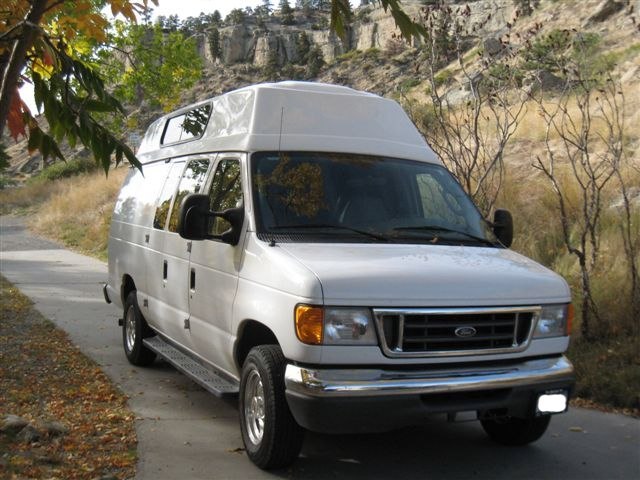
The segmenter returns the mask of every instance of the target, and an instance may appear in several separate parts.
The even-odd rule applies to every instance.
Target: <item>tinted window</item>
[[[401,243],[445,243],[485,245],[495,243],[495,237],[469,198],[448,171],[440,165],[422,162],[362,155],[300,152],[254,153],[251,158],[252,188],[259,234],[276,233],[314,241],[391,241]]]
[[[168,144],[187,140],[200,137],[203,133],[206,127],[211,111],[211,105],[205,105],[191,110],[187,113],[170,118],[167,122],[162,140],[162,144]]]
[[[157,205],[153,224],[154,228],[160,229],[164,229],[171,204],[172,197],[176,190],[178,183],[180,180],[182,171],[184,167],[184,162],[179,162],[172,165],[157,202]]]
[[[231,208],[239,207],[242,203],[242,191],[240,173],[240,166],[238,160],[226,159],[220,162],[217,167],[214,176],[210,192],[210,209],[213,211],[222,211]],[[209,233],[217,235],[221,234],[230,228],[230,224],[226,220],[219,218],[212,218],[209,227]]]
[[[172,232],[177,232],[180,207],[183,199],[189,194],[200,192],[206,177],[210,162],[208,159],[193,160],[188,163],[180,181],[173,205],[168,229]]]

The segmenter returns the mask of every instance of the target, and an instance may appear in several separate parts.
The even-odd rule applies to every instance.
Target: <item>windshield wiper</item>
[[[429,231],[437,231],[453,233],[463,235],[468,238],[482,243],[488,245],[495,247],[497,244],[485,238],[479,237],[469,233],[441,226],[435,225],[421,225],[417,226],[411,226],[397,227],[393,228],[394,231],[413,230],[420,231],[424,230]]]
[[[280,225],[269,227],[269,229],[280,229],[278,230],[287,229],[318,229],[329,228],[345,230],[382,241],[389,241],[389,238],[385,236],[371,232],[365,231],[342,225],[330,224],[292,224],[288,225]]]

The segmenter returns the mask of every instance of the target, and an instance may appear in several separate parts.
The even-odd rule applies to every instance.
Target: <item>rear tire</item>
[[[154,335],[155,334],[147,324],[138,307],[136,291],[131,291],[127,297],[124,308],[124,317],[122,330],[124,351],[127,358],[130,363],[137,366],[149,366],[155,359],[157,354],[144,346],[143,339]]]
[[[489,419],[481,420],[482,427],[492,440],[503,445],[512,446],[522,446],[533,442],[539,439],[545,433],[552,417],[548,416],[532,417],[524,419],[512,417],[508,417],[503,419]]]
[[[304,436],[304,429],[297,424],[290,411],[285,396],[284,378],[285,360],[280,347],[276,345],[263,345],[252,349],[244,362],[240,387],[240,420],[242,437],[247,454],[256,466],[266,470],[286,467],[292,464],[300,453]]]

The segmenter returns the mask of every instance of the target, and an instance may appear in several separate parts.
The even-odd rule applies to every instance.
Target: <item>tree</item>
[[[143,14],[148,5],[148,0],[138,3],[127,0],[78,0],[74,2],[63,2],[55,0],[6,0],[3,5],[0,27],[0,55],[2,59],[0,93],[0,137],[7,125],[10,133],[16,140],[20,135],[28,136],[29,150],[39,150],[45,159],[50,156],[64,158],[58,145],[64,138],[73,146],[78,139],[93,152],[97,162],[107,171],[113,153],[117,164],[125,158],[134,165],[140,165],[132,151],[97,120],[97,114],[116,114],[122,111],[122,106],[107,90],[90,57],[91,52],[105,44],[108,21],[102,9],[105,5],[109,6],[113,15],[121,15],[131,22],[136,22],[136,14]],[[52,133],[44,133],[20,97],[18,88],[25,80],[33,83],[37,108],[44,111]]]
[[[541,121],[545,128],[544,154],[536,156],[535,166],[548,181],[554,193],[564,244],[568,252],[577,259],[580,272],[581,310],[581,334],[589,340],[608,333],[594,295],[593,278],[603,268],[599,264],[601,245],[602,217],[606,206],[605,193],[616,180],[623,196],[624,213],[620,217],[619,224],[629,271],[631,304],[635,314],[640,313],[640,279],[638,275],[638,233],[632,217],[627,186],[622,172],[625,156],[624,146],[627,133],[623,122],[624,99],[619,81],[610,75],[606,62],[602,63],[592,49],[592,43],[578,34],[572,34],[568,40],[574,53],[566,58],[564,84],[554,99],[541,95],[533,96]],[[582,48],[587,50],[580,54]]]
[[[280,79],[279,70],[279,56],[277,48],[273,48],[269,50],[267,57],[267,61],[263,69],[264,74],[268,80],[273,81]]]
[[[281,23],[284,25],[291,25],[295,23],[293,14],[294,12],[290,5],[288,0],[281,0],[279,5],[280,11]]]
[[[311,43],[306,33],[304,32],[299,32],[296,38],[297,64],[302,65],[306,65],[308,61],[308,58],[311,47]]]
[[[271,15],[272,11],[273,11],[273,5],[271,1],[269,0],[262,0],[262,7],[266,15],[267,16]]]
[[[153,106],[162,108],[166,111],[174,110],[178,105],[181,91],[192,86],[200,77],[202,69],[202,61],[198,53],[194,38],[188,38],[180,31],[165,32],[161,25],[130,25],[117,21],[115,27],[116,33],[111,40],[114,48],[101,52],[102,69],[117,97],[129,103],[138,104],[144,99]]]
[[[464,58],[468,45],[466,39],[477,25],[472,24],[466,9],[451,11],[452,7],[441,2],[425,9],[424,25],[426,34],[424,48],[431,103],[417,108],[408,102],[409,113],[427,139],[430,145],[451,171],[485,216],[489,215],[498,196],[504,176],[504,151],[525,110],[526,98],[509,94],[519,86],[517,55],[507,49],[502,57],[496,58],[484,55],[470,68]],[[462,86],[456,88],[449,85],[451,71],[440,69],[456,58],[458,82]]]
[[[230,12],[225,19],[225,23],[229,25],[239,25],[244,23],[245,19],[245,12],[241,9],[236,8],[230,11]]]
[[[301,11],[305,17],[307,17],[311,16],[312,10],[312,0],[296,0],[296,8]]]
[[[307,78],[313,78],[317,77],[325,63],[322,51],[319,46],[315,45],[309,52],[307,62],[307,67],[306,72]]]
[[[217,27],[212,27],[208,34],[209,47],[211,55],[214,60],[222,57],[222,49],[220,39],[220,35],[219,31]]]

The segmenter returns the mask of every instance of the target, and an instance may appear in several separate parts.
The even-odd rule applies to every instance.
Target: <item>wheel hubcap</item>
[[[244,411],[246,430],[250,440],[254,445],[258,445],[261,441],[264,433],[265,411],[265,403],[263,385],[259,374],[256,370],[252,370],[249,374],[246,382],[244,394]]]
[[[132,306],[128,309],[125,321],[125,331],[126,347],[129,352],[133,351],[136,339],[135,326],[135,316],[134,307]]]

